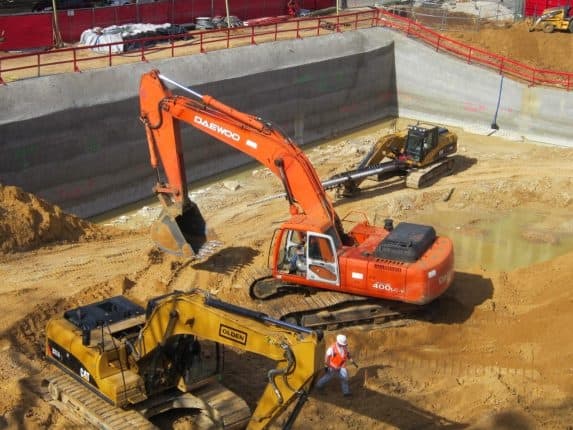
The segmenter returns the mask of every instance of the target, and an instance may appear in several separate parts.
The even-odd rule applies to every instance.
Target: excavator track
[[[150,430],[158,428],[142,415],[134,410],[126,410],[116,407],[93,392],[82,384],[66,374],[59,372],[48,378],[48,389],[52,403],[65,415],[72,414],[74,419],[98,429],[109,430],[119,430],[126,429]]]
[[[323,290],[297,285],[284,283],[269,276],[255,279],[250,286],[250,297],[258,302],[257,309],[272,317],[290,323],[314,329],[332,330],[347,326],[371,324],[378,326],[394,326],[405,325],[414,315],[421,313],[421,307],[405,303],[373,299],[354,295]]]
[[[99,429],[106,430],[118,430],[127,429],[150,430],[158,428],[144,416],[152,409],[167,410],[162,406],[174,403],[185,403],[185,396],[192,396],[188,393],[179,393],[179,396],[160,396],[154,399],[153,404],[144,403],[140,410],[119,408],[108,402],[74,378],[63,372],[58,372],[46,379],[48,388],[47,400],[73,421]],[[250,417],[250,411],[244,400],[217,382],[212,382],[193,392],[193,396],[200,398],[205,406],[205,410],[197,414],[193,428],[208,430],[224,428],[229,429],[237,429],[244,428]],[[163,401],[162,405],[158,404]]]
[[[419,189],[429,185],[436,181],[438,178],[449,175],[453,172],[455,165],[455,157],[448,157],[443,160],[426,168],[411,170],[406,177],[406,186],[409,188]]]

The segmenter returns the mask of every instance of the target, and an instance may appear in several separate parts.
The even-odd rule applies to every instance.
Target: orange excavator
[[[207,95],[202,95],[173,81],[154,70],[143,75],[140,86],[141,119],[146,129],[151,164],[158,176],[154,190],[163,206],[162,214],[152,227],[151,236],[161,249],[177,255],[193,257],[207,242],[206,223],[196,204],[189,199],[179,126],[184,122],[252,157],[271,170],[282,183],[292,216],[275,231],[270,258],[270,275],[254,280],[250,287],[251,298],[277,303],[276,307],[265,310],[272,316],[309,327],[323,326],[328,322],[345,323],[377,319],[402,311],[389,310],[391,304],[425,305],[441,295],[452,284],[454,272],[453,244],[449,238],[437,236],[433,227],[414,223],[386,221],[383,227],[371,225],[365,215],[346,232],[335,210],[311,162],[297,145],[270,123],[252,115],[240,112]],[[294,292],[305,292],[295,301],[271,300]],[[175,95],[166,87],[169,83],[194,97]],[[307,245],[297,260],[297,252],[303,239]]]

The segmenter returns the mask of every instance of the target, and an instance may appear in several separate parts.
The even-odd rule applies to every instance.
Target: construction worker
[[[300,240],[300,243],[296,247],[290,259],[290,273],[296,273],[297,271],[302,273],[306,271],[306,236],[303,235]]]
[[[325,356],[325,373],[318,381],[316,385],[317,390],[321,391],[328,382],[336,375],[341,381],[342,394],[346,397],[351,396],[348,380],[348,372],[346,366],[347,361],[351,362],[357,369],[359,367],[351,357],[348,347],[347,337],[343,334],[339,334],[336,336],[336,340],[327,350]]]

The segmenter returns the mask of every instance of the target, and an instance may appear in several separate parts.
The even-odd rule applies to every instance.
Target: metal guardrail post
[[[74,72],[80,72],[80,70],[77,64],[77,52],[75,46],[72,51],[73,53],[73,68]]]
[[[41,75],[41,67],[40,53],[36,54],[37,60],[37,77],[40,77]]]
[[[204,42],[203,38],[204,34],[202,31],[200,34],[200,52],[202,53],[206,53],[205,49],[204,48]]]
[[[533,70],[531,85],[529,86],[535,86],[536,74],[537,71],[535,70]]]

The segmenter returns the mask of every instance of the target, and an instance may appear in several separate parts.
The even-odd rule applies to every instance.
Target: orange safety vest
[[[335,341],[331,347],[332,351],[332,355],[328,356],[328,366],[335,369],[339,369],[343,367],[349,355],[347,349],[347,348],[339,346]]]

